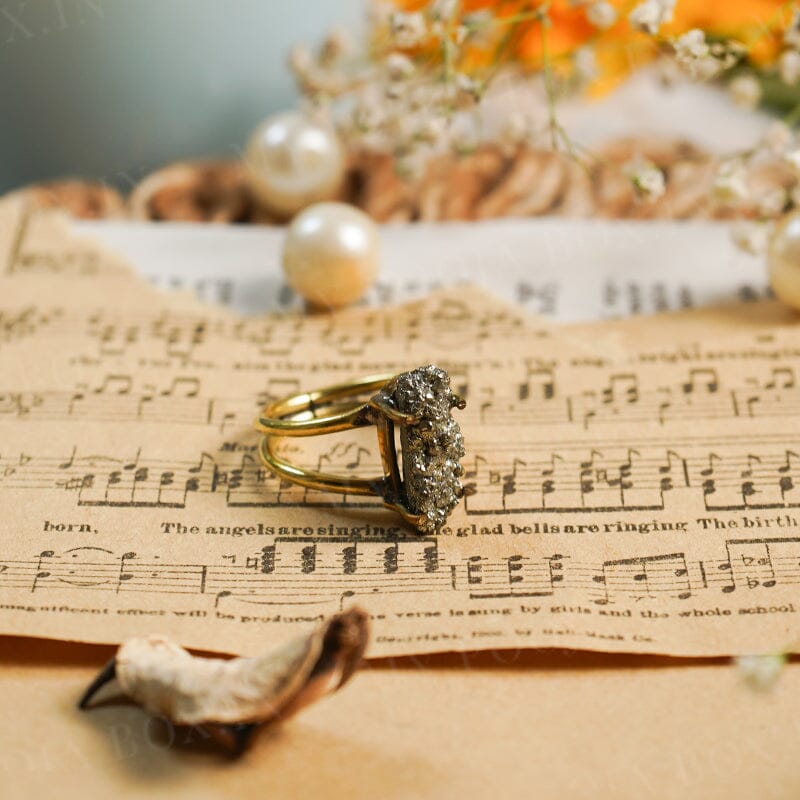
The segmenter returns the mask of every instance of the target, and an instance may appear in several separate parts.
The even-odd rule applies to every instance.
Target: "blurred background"
[[[334,22],[356,27],[362,18],[363,0],[238,0],[223,3],[216,0],[51,0],[0,0],[0,193],[28,182],[64,175],[91,176],[127,191],[150,170],[170,161],[212,154],[236,157],[255,124],[271,112],[290,106],[295,97],[293,80],[284,63],[290,45],[299,41],[316,42]]]

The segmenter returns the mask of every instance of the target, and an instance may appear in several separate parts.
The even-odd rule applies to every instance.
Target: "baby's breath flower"
[[[454,85],[457,92],[455,98],[455,103],[458,108],[463,108],[471,106],[480,100],[483,90],[483,86],[478,81],[463,73],[459,73],[455,75]]]
[[[783,157],[785,163],[800,175],[800,149],[792,149],[785,153]]]
[[[594,80],[599,74],[599,70],[594,49],[588,46],[577,48],[573,57],[573,62],[576,74],[579,80],[586,82]]]
[[[758,205],[758,209],[760,216],[767,218],[772,218],[781,214],[785,208],[788,200],[788,192],[782,187],[775,187],[767,192],[759,198]]]
[[[349,33],[343,26],[334,26],[329,32],[322,44],[320,51],[320,62],[323,64],[331,64],[352,51],[352,41]]]
[[[728,87],[731,97],[736,104],[747,109],[753,109],[757,107],[761,99],[761,87],[757,79],[754,76],[747,74],[737,76],[729,83]]]
[[[767,248],[769,237],[770,227],[767,223],[759,222],[742,221],[734,225],[731,230],[731,235],[735,245],[744,251],[752,255],[759,255],[764,253]]]
[[[445,117],[437,116],[432,116],[424,120],[417,134],[417,138],[423,142],[434,146],[440,144],[444,139],[447,132],[448,121]]]
[[[698,80],[709,80],[716,77],[722,72],[734,65],[741,56],[743,51],[741,44],[732,40],[721,43],[709,44],[706,40],[705,34],[702,30],[695,28],[682,35],[673,43],[676,61],[691,78]]]
[[[418,12],[409,13],[403,12],[393,12],[390,17],[390,27],[396,43],[399,47],[408,48],[415,47],[424,41],[428,33],[427,23],[423,14]]]
[[[784,44],[793,48],[800,48],[800,10],[796,9],[793,13],[792,20],[784,32],[783,37]]]
[[[788,125],[781,121],[773,121],[766,130],[762,137],[761,146],[773,155],[779,155],[783,154],[792,142],[792,135],[791,130]]]
[[[786,656],[782,653],[772,655],[741,656],[736,659],[736,664],[745,682],[753,689],[762,691],[770,689],[774,686],[786,662]]]
[[[617,19],[617,13],[614,7],[610,3],[605,0],[596,0],[588,6],[586,13],[587,18],[592,25],[602,30],[607,29],[614,25]]]
[[[623,169],[625,173],[630,180],[638,197],[644,201],[652,202],[664,195],[666,189],[664,173],[655,164],[640,158],[635,158],[627,163]]]
[[[675,49],[677,56],[685,58],[702,58],[707,56],[710,52],[709,47],[706,41],[704,32],[700,29],[694,28],[679,37],[675,44]]]
[[[446,34],[446,28],[444,23],[439,20],[435,19],[431,21],[429,28],[429,34],[433,37],[437,39],[443,39]]]
[[[382,126],[386,121],[387,116],[385,111],[380,104],[365,98],[357,103],[353,112],[353,122],[356,129],[361,132],[368,132],[373,131]]]
[[[415,71],[415,66],[412,60],[407,56],[401,53],[395,52],[387,55],[385,62],[386,71],[390,80],[397,81],[403,80],[411,77]]]
[[[459,0],[434,0],[430,8],[431,19],[448,21],[452,19],[458,9],[460,4]]]
[[[661,25],[672,21],[676,0],[645,0],[635,7],[629,15],[629,22],[636,29],[655,36]]]
[[[739,158],[730,158],[722,161],[718,166],[712,182],[713,194],[717,200],[724,203],[741,200],[747,197],[748,193],[746,168]]]
[[[784,51],[779,58],[778,66],[781,79],[787,85],[794,85],[800,78],[800,53],[796,50],[790,49]]]

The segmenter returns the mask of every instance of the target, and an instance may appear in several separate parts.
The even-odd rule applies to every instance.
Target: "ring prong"
[[[375,396],[369,401],[369,405],[381,413],[388,419],[396,424],[412,425],[417,424],[420,420],[419,416],[401,412],[388,404],[383,398]]]
[[[452,393],[451,405],[456,408],[462,410],[466,408],[466,400],[460,395],[456,393]]]
[[[384,504],[396,512],[410,525],[418,529],[421,527],[426,518],[426,515],[412,512],[400,502],[384,501]]]

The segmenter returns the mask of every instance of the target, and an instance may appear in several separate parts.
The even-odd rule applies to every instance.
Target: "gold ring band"
[[[449,377],[443,369],[430,365],[396,375],[374,375],[286,397],[267,406],[255,421],[255,427],[264,435],[259,447],[260,460],[276,475],[307,488],[338,493],[378,496],[387,507],[399,512],[407,522],[426,534],[436,532],[463,495],[460,477],[463,473],[459,460],[464,454],[461,432],[451,413],[452,407],[464,408],[464,400],[451,391]],[[384,474],[368,479],[333,475],[299,467],[274,452],[277,441],[282,436],[301,437],[336,433],[375,425]],[[402,467],[395,442],[395,428],[399,428],[402,456]],[[374,392],[367,401],[356,399]]]

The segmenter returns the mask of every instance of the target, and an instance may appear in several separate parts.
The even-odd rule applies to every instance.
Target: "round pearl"
[[[288,228],[284,244],[282,260],[287,281],[291,288],[313,305],[329,308],[338,308],[352,303],[361,298],[374,281],[379,270],[379,239],[377,226],[364,212],[348,204],[327,202],[311,205],[295,217]]]
[[[245,162],[252,189],[259,200],[269,209],[281,215],[290,216],[311,203],[335,197],[341,188],[345,172],[345,156],[343,148],[334,130],[330,127],[312,120],[297,112],[284,112],[270,117],[255,130],[247,144]]]
[[[779,222],[771,236],[768,254],[768,262],[771,286],[776,296],[783,302],[796,310],[800,310],[800,213],[791,213]]]

